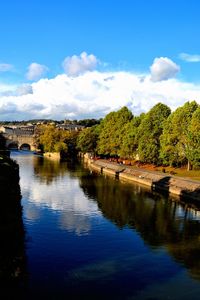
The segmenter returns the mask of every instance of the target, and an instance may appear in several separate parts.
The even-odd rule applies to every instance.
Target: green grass
[[[169,167],[165,167],[165,170],[167,174],[173,173],[173,175],[186,178],[193,180],[197,180],[200,181],[200,170],[193,170],[187,171],[187,169],[186,167],[178,168]],[[163,167],[156,167],[156,170],[161,171],[162,171]]]

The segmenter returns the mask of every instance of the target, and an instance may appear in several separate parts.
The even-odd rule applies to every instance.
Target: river
[[[24,229],[24,261],[23,274],[24,282],[20,286],[24,291],[25,299],[147,299],[151,300],[178,299],[199,299],[200,291],[200,211],[156,193],[152,193],[142,186],[119,182],[118,180],[93,173],[82,165],[64,162],[60,163],[19,151],[11,153],[11,157],[17,161],[20,167],[20,180],[22,212],[22,217]]]

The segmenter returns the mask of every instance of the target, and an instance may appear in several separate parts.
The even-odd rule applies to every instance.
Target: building
[[[57,124],[56,127],[63,130],[74,131],[80,131],[84,129],[85,127],[85,126],[74,124]]]
[[[34,133],[35,127],[34,125],[30,125],[24,126],[26,125],[20,126],[15,125],[11,125],[9,126],[1,126],[0,128],[0,132],[4,134],[11,135],[33,135]]]

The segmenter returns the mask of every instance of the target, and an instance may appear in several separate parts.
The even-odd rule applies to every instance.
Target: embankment
[[[47,152],[43,153],[43,156],[47,158],[49,158],[53,160],[60,160],[61,158],[60,153],[58,152]]]
[[[112,175],[120,180],[138,183],[147,186],[155,191],[164,191],[171,194],[178,196],[182,199],[189,198],[196,201],[200,201],[200,182],[186,179],[170,175],[164,174],[160,172],[147,171],[140,168],[132,167],[124,165],[120,165],[116,163],[101,159],[97,160],[93,160],[88,158],[85,159],[91,169],[99,171],[103,174]]]
[[[8,157],[0,155],[0,192],[3,193],[3,191],[7,191],[8,189],[9,193],[11,191],[13,186],[15,187],[16,184],[19,184],[19,167],[17,163]]]
[[[13,299],[19,296],[22,300],[22,289],[26,282],[26,259],[24,243],[25,234],[22,217],[21,194],[19,183],[19,167],[17,163],[7,157],[0,155],[0,193],[1,197],[0,222],[0,238],[1,242],[0,253],[0,289],[2,295],[6,295],[6,299]]]

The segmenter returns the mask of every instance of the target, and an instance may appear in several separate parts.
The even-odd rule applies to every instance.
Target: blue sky
[[[69,80],[68,84],[71,88],[72,79],[76,80],[89,80],[85,71],[93,73],[94,79],[98,81],[96,72],[103,77],[117,75],[121,72],[135,76],[151,76],[151,90],[159,90],[158,83],[169,85],[169,81],[181,99],[175,103],[169,105],[173,108],[187,100],[181,94],[185,90],[195,92],[194,96],[198,97],[200,80],[199,76],[200,56],[200,20],[199,16],[200,2],[196,0],[185,1],[173,0],[163,1],[153,0],[149,1],[141,0],[77,0],[69,1],[59,0],[55,1],[37,0],[24,1],[16,0],[9,0],[0,2],[0,39],[1,43],[0,52],[0,119],[27,118],[32,115],[23,113],[25,103],[30,108],[29,101],[33,106],[35,101],[47,111],[41,114],[41,109],[35,110],[33,116],[59,117],[59,109],[57,115],[51,114],[54,110],[51,103],[51,108],[47,109],[48,93],[40,81],[52,80],[52,84],[58,81],[58,75],[63,81]],[[58,100],[58,106],[69,110],[64,114],[60,114],[60,118],[73,116],[77,118],[101,115],[94,111],[82,114],[80,104],[75,96],[81,94],[79,89],[73,94],[68,95],[68,99]],[[113,106],[114,99],[108,99],[107,94],[105,98],[109,103],[104,102],[104,107],[99,108],[103,115],[109,111],[131,102],[136,96],[141,97],[142,84],[138,93],[137,82],[129,81],[137,86],[133,87],[133,95],[124,93],[127,99]],[[82,64],[80,73],[70,74],[67,66],[63,67],[65,59],[69,60],[75,55],[75,64]],[[46,96],[45,104],[36,95],[40,85],[43,86],[43,92]],[[158,74],[152,75],[151,67],[158,58],[154,72],[161,68],[162,75]],[[81,55],[84,51],[89,59],[83,67]],[[145,105],[139,109],[140,99],[137,99],[137,114],[145,110]],[[26,101],[24,92],[15,92],[22,88],[29,91]],[[161,100],[167,103],[166,96],[160,90]],[[147,81],[144,87],[145,97],[147,97]],[[115,93],[111,91],[112,85],[106,86],[114,97]],[[147,105],[146,110],[156,103],[150,99],[151,105]],[[94,96],[94,101],[98,106],[97,97],[96,90]],[[72,109],[74,102],[76,107],[74,115]],[[85,89],[83,99],[87,98],[87,93]],[[94,55],[91,63],[89,55]],[[92,98],[91,92],[88,98]],[[180,92],[176,86],[179,85]],[[133,102],[131,108],[135,107]],[[98,82],[99,87],[102,82]],[[102,94],[102,89],[98,91]],[[126,89],[122,86],[122,90]]]

